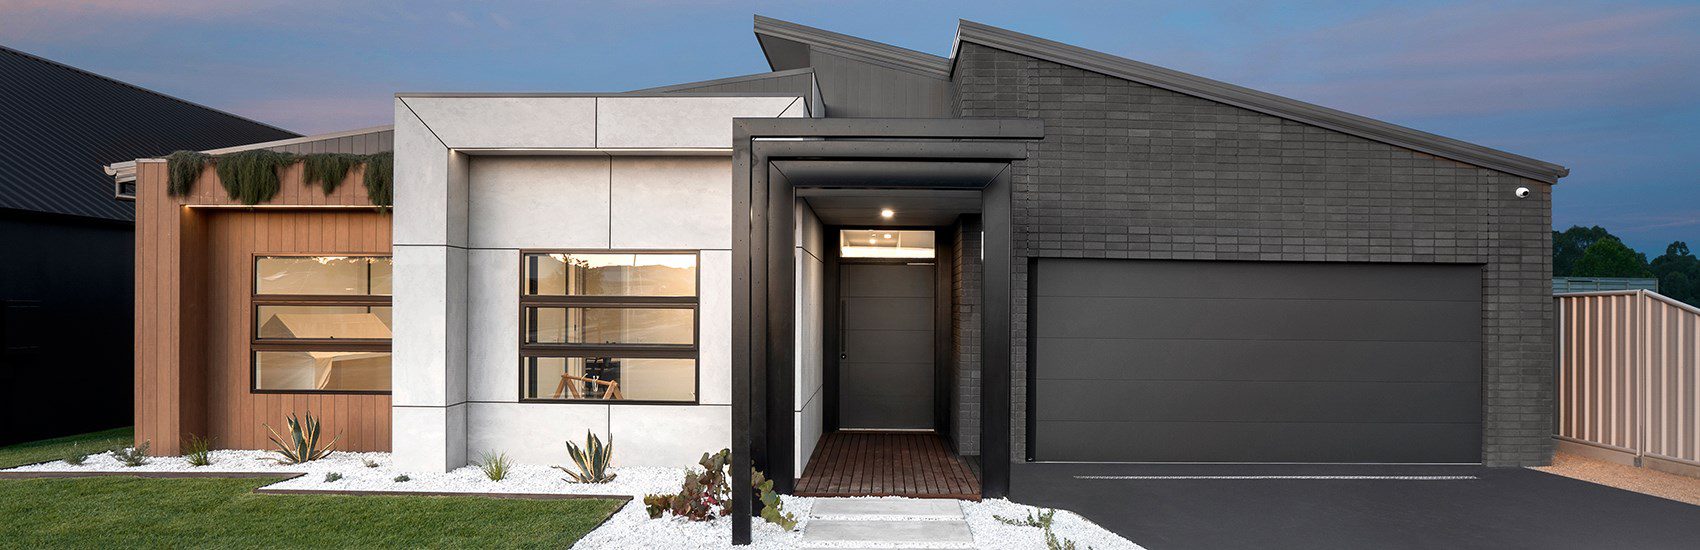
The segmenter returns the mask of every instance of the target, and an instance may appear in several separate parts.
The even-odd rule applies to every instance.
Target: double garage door
[[[1481,271],[1479,266],[1440,265],[1046,259],[1038,262],[1032,281],[1033,378],[1032,451],[1036,460],[1103,462],[1337,462],[1422,463],[1479,462],[1481,439]]]

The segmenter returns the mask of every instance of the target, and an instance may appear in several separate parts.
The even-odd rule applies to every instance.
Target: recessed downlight
[[[888,240],[893,238],[892,234],[887,233],[883,235],[883,238]]]
[[[890,209],[882,209],[880,213],[881,217],[888,219],[894,217],[894,211]]]

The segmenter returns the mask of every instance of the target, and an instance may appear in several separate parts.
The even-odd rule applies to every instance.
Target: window
[[[392,258],[385,256],[259,256],[254,259],[252,362],[251,391],[289,393],[336,392],[352,393],[389,393],[391,386],[391,295]]]
[[[935,236],[933,231],[923,230],[892,230],[870,229],[868,230],[840,230],[840,256],[844,258],[888,258],[911,259],[934,259]]]
[[[695,403],[697,396],[698,256],[694,253],[623,253],[599,252],[541,253],[523,253],[520,304],[521,398],[527,401],[618,400],[637,402]]]

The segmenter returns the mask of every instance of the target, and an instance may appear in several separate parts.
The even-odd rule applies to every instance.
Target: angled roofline
[[[754,15],[754,31],[759,36],[768,36],[802,43],[826,52],[939,79],[949,79],[954,60],[917,51],[776,19]],[[772,68],[772,58],[763,44],[764,53]]]
[[[802,68],[745,75],[702,81],[690,82],[647,88],[634,90],[623,93],[634,94],[644,94],[670,92],[675,92],[711,86],[786,77],[814,73],[813,67],[804,67]]]
[[[110,82],[155,96],[214,112],[286,133],[298,136],[302,134],[270,124],[220,109],[170,95],[134,84],[96,73],[40,56],[2,45],[0,45],[0,50],[5,50],[38,61]]]
[[[952,69],[962,42],[969,42],[1166,89],[1287,119],[1552,184],[1570,172],[1563,166],[1288,98],[1095,51],[966,20],[960,20],[956,39],[952,47]]]
[[[279,140],[241,145],[202,151],[204,153],[213,155],[293,145],[352,136],[371,134],[394,130],[394,125],[382,125],[371,127],[290,138]],[[125,183],[134,181],[137,161],[144,160],[157,160],[162,157],[136,159],[114,163],[102,167],[106,174],[115,178],[115,183]]]

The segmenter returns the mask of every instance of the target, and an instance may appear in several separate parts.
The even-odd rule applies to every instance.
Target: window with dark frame
[[[631,403],[695,403],[698,396],[698,256],[696,252],[526,252],[522,253],[519,333],[521,401],[559,402],[616,400]]]
[[[251,378],[250,391],[257,393],[359,393],[388,394],[391,389],[392,287],[393,259],[388,256],[297,256],[265,255],[255,256],[252,291]]]

